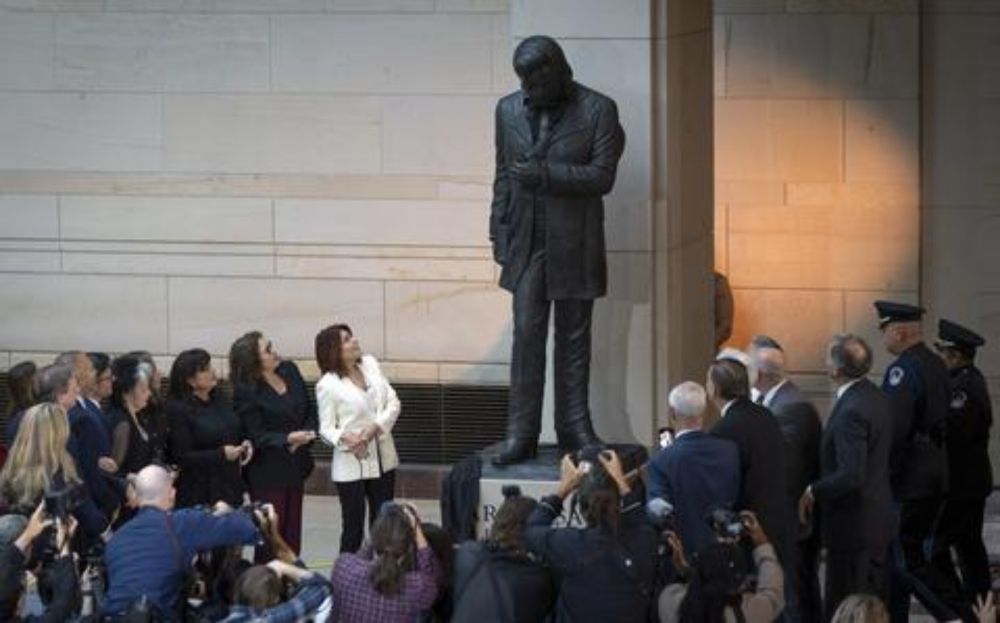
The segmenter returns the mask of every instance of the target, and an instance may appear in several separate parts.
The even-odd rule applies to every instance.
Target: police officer
[[[985,344],[985,340],[973,331],[943,318],[939,323],[936,346],[950,374],[951,386],[947,425],[947,440],[950,487],[941,522],[943,540],[954,547],[961,573],[961,583],[965,597],[972,600],[988,591],[991,585],[986,550],[982,538],[984,506],[993,486],[992,471],[988,451],[989,434],[992,423],[992,409],[985,379],[974,363],[977,348]],[[945,549],[938,554],[947,558],[950,553]]]
[[[910,594],[914,594],[937,620],[947,621],[972,615],[971,606],[962,598],[949,561],[948,569],[931,564],[932,560],[943,561],[943,556],[934,557],[934,547],[943,547],[934,538],[948,484],[945,432],[950,390],[947,371],[942,361],[924,344],[921,326],[922,308],[907,304],[880,300],[874,302],[887,351],[897,357],[885,371],[882,387],[889,399],[893,430],[893,441],[890,456],[890,479],[898,510],[898,542],[894,544],[890,602],[890,613],[893,621],[908,621]]]

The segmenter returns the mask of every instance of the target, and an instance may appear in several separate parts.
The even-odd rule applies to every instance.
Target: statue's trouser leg
[[[546,286],[544,253],[535,253],[523,274],[513,295],[513,339],[508,416],[508,439],[536,441],[540,433],[545,375],[546,349],[550,303],[546,298]]]
[[[582,300],[570,299],[554,301],[555,315],[554,372],[555,426],[560,445],[566,448],[576,448],[596,440],[593,430],[589,408],[589,377],[591,354],[591,325],[593,300]]]

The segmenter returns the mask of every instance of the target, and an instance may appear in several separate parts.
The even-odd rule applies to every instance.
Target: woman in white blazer
[[[315,387],[319,414],[319,433],[322,439],[332,446],[331,476],[337,488],[343,522],[340,551],[353,553],[360,548],[364,534],[365,504],[367,500],[369,525],[374,522],[382,503],[393,498],[396,468],[399,462],[392,435],[392,429],[400,412],[400,403],[394,390],[382,373],[376,358],[362,354],[359,342],[346,324],[335,324],[320,331],[315,338],[316,359],[322,376]]]

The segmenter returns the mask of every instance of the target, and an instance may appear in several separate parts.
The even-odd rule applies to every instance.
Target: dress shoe
[[[533,440],[515,439],[508,439],[505,443],[502,451],[497,455],[492,458],[492,464],[498,466],[503,466],[515,464],[537,457],[537,441]]]

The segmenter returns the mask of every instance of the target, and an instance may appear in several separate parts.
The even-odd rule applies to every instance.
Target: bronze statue
[[[544,388],[546,344],[550,309],[554,307],[555,343],[554,357],[555,423],[560,449],[570,451],[598,442],[591,421],[588,399],[593,299],[606,295],[607,270],[605,253],[603,196],[612,190],[625,141],[614,100],[573,81],[572,72],[559,45],[547,36],[532,36],[519,43],[512,61],[522,89],[503,97],[496,106],[496,169],[489,231],[495,260],[502,266],[499,285],[513,294],[513,340],[507,440],[501,453],[492,460],[497,465],[513,464],[536,456]]]

